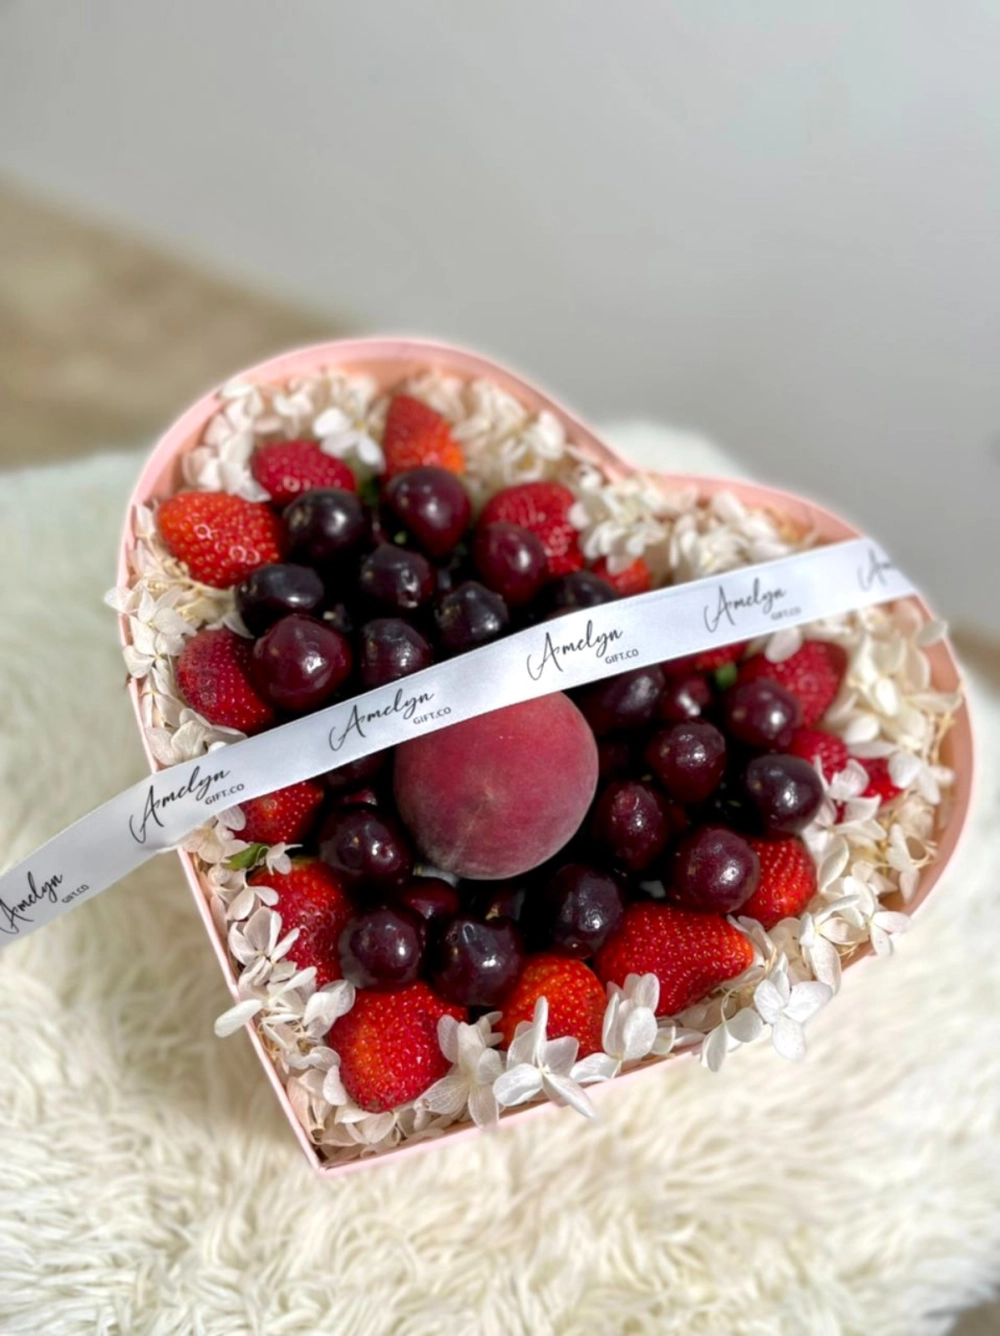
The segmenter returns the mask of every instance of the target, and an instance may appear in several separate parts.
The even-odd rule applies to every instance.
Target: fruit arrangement
[[[297,1115],[326,1162],[336,1163],[468,1123],[491,1124],[507,1109],[544,1097],[592,1112],[585,1088],[637,1064],[696,1048],[709,1068],[766,1031],[784,1056],[802,1056],[804,1021],[838,990],[842,960],[868,945],[884,954],[909,921],[886,897],[908,898],[934,850],[952,779],[938,752],[959,698],[933,690],[925,650],[942,631],[900,603],[629,672],[479,716],[222,812],[186,842],[238,974],[238,1001],[218,1027],[225,1034],[252,1020],[275,1063]],[[548,413],[532,413],[496,385],[426,373],[380,391],[367,378],[322,371],[286,384],[227,386],[171,497],[137,511],[130,583],[110,597],[131,628],[125,661],[139,686],[145,735],[157,760],[168,765],[390,683],[527,627],[657,587],[791,553],[812,540],[778,515],[639,475],[610,480]]]

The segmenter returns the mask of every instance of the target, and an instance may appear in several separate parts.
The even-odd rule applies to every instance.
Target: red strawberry
[[[212,724],[254,734],[274,723],[274,710],[256,693],[249,676],[252,642],[224,628],[201,630],[187,642],[176,663],[177,686],[185,702]]]
[[[161,504],[157,516],[160,532],[170,554],[185,564],[194,580],[218,588],[230,588],[259,566],[281,560],[282,533],[279,519],[266,504],[253,502],[226,493],[181,491]]]
[[[393,992],[358,991],[353,1009],[334,1023],[326,1043],[341,1056],[340,1073],[345,1089],[360,1107],[373,1112],[386,1111],[415,1098],[448,1072],[451,1064],[441,1052],[437,1034],[438,1020],[446,1014],[465,1021],[466,1011],[441,999],[422,981]]]
[[[356,492],[356,480],[350,467],[341,460],[324,453],[316,441],[302,440],[268,443],[257,448],[251,459],[251,470],[255,479],[269,494],[273,503],[281,507],[289,503],[302,492],[319,488],[337,488]]]
[[[869,783],[861,796],[865,798],[879,797],[883,804],[888,802],[899,796],[902,791],[891,779],[888,760],[884,758],[865,759],[862,763],[868,775]]]
[[[497,493],[488,501],[481,514],[481,526],[496,522],[513,523],[531,531],[541,539],[547,555],[550,575],[559,576],[581,569],[585,563],[579,544],[578,530],[568,520],[568,514],[576,499],[567,487],[555,482],[537,481],[509,487]]]
[[[613,575],[609,573],[606,558],[601,558],[593,568],[593,573],[606,581],[622,596],[627,596],[648,592],[652,586],[649,568],[642,558],[638,558],[622,570]]]
[[[307,835],[324,796],[324,789],[318,782],[306,780],[261,797],[239,803],[246,819],[244,828],[238,832],[238,837],[249,843],[272,845],[280,843],[293,844],[300,843]]]
[[[719,914],[686,910],[662,903],[641,902],[628,906],[621,929],[604,945],[595,960],[595,971],[602,981],[623,985],[628,974],[656,973],[660,983],[658,1014],[675,1014],[702,1000],[719,984],[742,973],[753,963],[754,953],[749,939]]]
[[[388,410],[382,444],[386,462],[386,476],[390,477],[415,467],[428,465],[440,467],[461,475],[465,469],[465,459],[460,444],[453,438],[448,422],[438,413],[420,401],[408,395],[394,395]]]
[[[342,977],[338,944],[341,932],[356,911],[335,872],[325,864],[315,859],[295,859],[288,873],[280,874],[261,869],[248,878],[249,885],[268,885],[276,891],[279,898],[276,907],[282,918],[283,934],[297,928],[301,930],[287,956],[300,970],[315,966],[317,988]]]
[[[847,745],[840,737],[823,730],[804,727],[797,730],[788,749],[788,753],[804,759],[820,769],[827,780],[842,771],[847,764],[849,757]]]
[[[797,837],[770,840],[753,838],[748,841],[758,856],[761,870],[760,880],[754,894],[738,911],[740,915],[755,919],[767,930],[785,918],[798,916],[817,892],[817,873],[814,861],[803,843]]]
[[[603,1017],[607,1002],[606,990],[591,970],[581,961],[553,954],[540,954],[529,957],[515,986],[505,1000],[498,1028],[507,1047],[512,1040],[518,1022],[532,1020],[536,1001],[543,995],[547,998],[549,1010],[548,1034],[550,1038],[573,1036],[579,1041],[581,1057],[601,1050]]]
[[[767,678],[777,682],[795,696],[802,706],[802,721],[805,726],[816,725],[836,699],[847,667],[847,655],[842,647],[833,643],[807,640],[797,652],[781,663],[771,663],[761,654],[754,655],[740,667],[739,682],[743,682],[759,678]]]

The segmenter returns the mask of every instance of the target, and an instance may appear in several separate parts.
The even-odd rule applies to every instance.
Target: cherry
[[[327,703],[350,674],[352,663],[351,646],[344,636],[310,617],[294,614],[276,623],[253,645],[250,668],[252,680],[258,692],[276,708],[291,713],[304,713]]]
[[[385,498],[389,507],[427,553],[436,558],[445,556],[455,548],[463,537],[471,516],[471,502],[466,488],[455,474],[442,468],[431,466],[420,466],[395,475],[385,487]]]
[[[546,933],[554,950],[562,954],[582,958],[593,955],[617,929],[624,914],[624,900],[620,886],[614,877],[584,864],[570,863],[560,868],[545,888],[538,916],[540,929]]]
[[[738,684],[725,692],[722,699],[723,713],[726,729],[732,738],[754,748],[773,750],[781,750],[789,745],[802,720],[801,706],[797,698],[778,684],[765,677]]]
[[[634,873],[646,869],[665,848],[670,832],[668,806],[662,795],[649,785],[636,781],[613,781],[604,790],[597,802],[591,820],[591,835],[595,842],[610,855],[614,862]]]
[[[404,987],[417,979],[421,968],[426,938],[426,926],[422,918],[411,909],[400,906],[382,906],[356,916],[347,922],[339,938],[339,954],[343,977],[359,987],[391,991]]]
[[[644,758],[668,795],[680,803],[698,803],[706,800],[720,784],[726,770],[726,743],[722,733],[710,723],[697,721],[678,723],[653,735],[644,750]]]
[[[433,663],[433,651],[427,640],[410,624],[399,618],[379,618],[368,622],[361,630],[359,653],[359,665],[362,682],[366,688],[371,689],[390,683],[410,674],[428,667]]]
[[[414,878],[393,893],[393,903],[411,910],[428,923],[436,923],[457,915],[460,910],[460,898],[458,892],[449,882],[437,877]]]
[[[722,826],[704,826],[694,830],[681,839],[670,860],[669,897],[685,908],[722,913],[731,913],[740,907],[755,892],[760,876],[759,857],[746,841],[734,832]]]
[[[524,913],[528,889],[525,885],[512,882],[487,883],[481,883],[474,889],[470,898],[469,908],[471,915],[486,923],[499,919],[508,919],[520,923]]]
[[[321,829],[319,845],[320,857],[344,878],[349,886],[369,886],[375,889],[386,889],[409,879],[413,865],[413,851],[406,836],[395,820],[366,805],[335,810]]]
[[[442,646],[448,653],[455,654],[467,651],[494,640],[506,631],[509,621],[509,614],[502,598],[476,581],[467,581],[442,598],[434,613]]]
[[[430,954],[430,981],[434,990],[447,1000],[462,1006],[492,1006],[500,1002],[518,979],[524,957],[521,933],[509,918],[499,918],[485,923],[468,916],[461,915],[452,919],[443,929]]]
[[[546,588],[545,599],[551,611],[559,614],[584,608],[598,606],[618,599],[618,593],[609,582],[588,570],[581,570],[566,574],[556,579]]]
[[[762,825],[765,835],[796,834],[809,824],[821,805],[824,794],[823,783],[814,767],[803,759],[795,756],[770,754],[755,757],[747,764],[743,778],[743,789],[750,805]]]
[[[297,498],[285,509],[282,517],[291,554],[295,560],[319,567],[328,567],[355,553],[363,544],[367,536],[368,526],[362,503],[356,494],[342,489],[312,489]]]
[[[362,561],[358,574],[358,587],[363,595],[384,610],[391,613],[412,612],[429,601],[435,592],[435,574],[428,560],[421,554],[383,542]]]
[[[496,522],[480,527],[475,536],[472,549],[473,559],[483,584],[502,598],[509,607],[521,607],[533,599],[547,579],[548,563],[544,545],[536,534],[515,524]]]
[[[679,722],[700,717],[712,702],[712,691],[706,679],[698,674],[691,674],[676,679],[668,678],[657,708],[656,717],[666,722]]]
[[[320,778],[330,793],[339,794],[350,793],[366,786],[381,772],[390,753],[382,750],[327,772]]]
[[[316,571],[308,567],[287,563],[269,563],[258,568],[237,586],[235,595],[237,608],[244,623],[253,636],[260,636],[274,623],[290,613],[313,613],[325,599],[324,585]]]
[[[603,781],[622,777],[628,773],[632,764],[632,750],[628,742],[617,738],[601,738],[598,743],[598,753],[599,779]]]
[[[576,702],[595,734],[599,737],[614,731],[626,731],[641,728],[652,719],[664,686],[664,675],[658,666],[650,666],[612,677],[584,688],[577,695]]]

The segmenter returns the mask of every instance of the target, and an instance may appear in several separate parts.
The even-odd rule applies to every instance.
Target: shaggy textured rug
[[[976,693],[982,774],[975,817],[964,849],[894,958],[849,971],[842,996],[813,1022],[807,1063],[793,1068],[763,1046],[736,1054],[718,1077],[685,1059],[605,1096],[596,1125],[560,1110],[507,1130],[325,1183],[310,1176],[244,1036],[216,1041],[211,1023],[229,1002],[178,866],[168,855],[48,929],[0,953],[0,1329],[3,1333],[275,1336],[483,1333],[490,1336],[670,1333],[923,1336],[947,1330],[954,1310],[987,1297],[1000,1278],[1000,844],[1000,706]],[[5,477],[0,484],[1,585],[0,817],[4,863],[15,861],[83,811],[138,778],[144,769],[123,684],[114,619],[100,601],[114,574],[115,539],[138,456],[116,456]],[[732,462],[698,441],[637,427],[616,434],[632,456],[665,468],[732,472]]]

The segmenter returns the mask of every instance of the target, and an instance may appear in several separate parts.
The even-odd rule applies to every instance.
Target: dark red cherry
[[[758,856],[746,841],[734,832],[722,826],[699,827],[683,836],[668,862],[668,896],[684,908],[721,913],[733,913],[755,892],[760,876],[760,866]]]
[[[471,517],[471,502],[464,484],[454,473],[436,466],[420,466],[397,474],[386,484],[385,497],[388,505],[424,551],[434,558],[440,558],[451,552],[463,538]]]
[[[296,614],[275,623],[254,645],[251,660],[251,676],[256,689],[275,707],[287,713],[304,713],[328,703],[351,672],[352,656],[349,642],[344,636],[312,618]]]
[[[486,923],[467,916],[458,916],[443,928],[432,950],[429,964],[431,986],[445,999],[462,1006],[490,1007],[499,1003],[518,978],[524,958],[523,944],[520,932],[510,919],[500,918]]]

